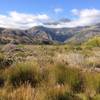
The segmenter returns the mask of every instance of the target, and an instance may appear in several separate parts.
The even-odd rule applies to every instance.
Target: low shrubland
[[[41,77],[40,73],[41,75],[40,70],[38,64],[37,64],[33,62],[25,62],[23,63],[19,63],[15,65],[11,65],[13,66],[9,68],[6,73],[7,75],[8,81],[14,86],[20,85],[28,82],[30,84],[33,86],[35,86],[39,83],[41,79]]]
[[[58,45],[50,46],[46,45],[46,46],[42,45],[38,45],[34,46],[30,45],[25,45],[27,46],[14,46],[13,52],[9,51],[2,51],[1,49],[0,58],[0,100],[99,100],[100,98],[100,74],[99,70],[100,66],[100,50],[99,48],[85,49],[80,47],[81,49],[71,48],[65,45],[57,46]],[[18,49],[15,48],[17,47]],[[11,60],[12,62],[9,61]]]

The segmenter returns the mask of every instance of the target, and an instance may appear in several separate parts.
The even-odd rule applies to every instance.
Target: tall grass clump
[[[85,73],[85,77],[83,78],[85,78],[86,92],[87,93],[96,95],[94,94],[100,94],[100,74],[98,73],[91,72],[93,73],[86,72],[88,73]]]
[[[41,77],[40,73],[41,75],[39,65],[33,62],[23,62],[25,63],[21,62],[23,63],[19,63],[15,65],[13,65],[10,69],[9,67],[8,71],[7,75],[8,73],[8,78],[7,78],[9,82],[10,83],[14,86],[15,86],[27,83],[31,84],[32,86],[36,86],[38,83],[39,85],[39,83],[41,79],[40,77]]]
[[[30,84],[25,84],[23,85],[22,85],[17,88],[12,88],[9,92],[9,90],[6,89],[8,88],[4,88],[0,89],[0,100],[47,100],[45,91],[44,91],[40,89],[33,88]]]
[[[46,100],[81,100],[79,97],[68,91],[66,87],[64,86],[54,86],[56,87],[52,87],[48,89],[47,94],[48,99]]]
[[[0,53],[0,68],[3,67],[4,57],[4,55]]]
[[[85,81],[83,76],[81,72],[80,74],[80,70],[76,68],[74,68],[66,67],[66,66],[61,64],[57,64],[57,65],[53,67],[53,71],[55,79],[57,84],[63,85],[68,84],[71,88],[73,92],[84,92],[85,88],[85,84],[84,83]]]

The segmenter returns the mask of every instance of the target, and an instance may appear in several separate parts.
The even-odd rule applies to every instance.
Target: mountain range
[[[79,44],[95,36],[100,36],[100,24],[95,24],[97,25],[86,26],[82,27],[68,28],[48,28],[43,26],[39,26],[33,27],[32,28],[23,30],[17,29],[0,28],[0,44],[14,43],[15,44],[40,44],[44,43],[44,44],[61,43],[67,43],[72,42],[70,43],[75,43]],[[69,20],[68,20],[66,21],[71,21]],[[48,23],[46,24],[51,24],[49,23]],[[54,23],[52,24],[57,24],[55,23]],[[64,19],[63,21],[65,21]]]

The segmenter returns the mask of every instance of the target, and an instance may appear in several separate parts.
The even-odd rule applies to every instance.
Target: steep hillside
[[[44,43],[44,42],[48,43],[52,43],[57,42],[55,43],[59,42],[63,43],[64,41],[70,38],[76,33],[80,31],[80,28],[72,28],[74,29],[70,28],[58,28],[60,29],[56,28],[55,29],[51,28],[48,28],[40,26],[36,26],[38,27],[34,27],[30,29],[26,30],[19,30],[15,29],[17,30],[11,29],[1,29],[0,32],[0,43],[3,44],[9,43],[12,42],[10,43],[20,44],[18,43],[27,44],[40,43]]]
[[[97,37],[97,36],[94,37],[85,42],[83,45],[84,48],[91,48],[96,47],[100,47],[100,36]]]
[[[43,43],[47,44],[56,43],[69,43],[67,42],[75,43],[79,43],[79,44],[86,41],[87,40],[95,36],[100,36],[100,24],[98,24],[96,25],[84,27],[68,28],[49,28],[41,26],[34,27],[27,30],[10,29],[0,28],[0,44],[14,43],[15,44],[39,44]]]
[[[100,24],[95,25],[86,27],[81,30],[79,31],[81,32],[76,33],[73,37],[65,41],[67,42],[76,43],[77,44],[78,43],[79,44],[86,41],[91,38],[95,36],[98,36],[96,37],[100,36]]]

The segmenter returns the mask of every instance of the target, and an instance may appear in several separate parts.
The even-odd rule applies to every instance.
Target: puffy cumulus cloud
[[[63,22],[65,21],[60,21],[55,24],[54,25],[55,22],[47,15],[45,14],[40,14],[36,15],[32,14],[19,13],[15,11],[8,13],[8,15],[4,15],[0,14],[0,27],[11,28],[27,29],[32,27],[35,26],[41,25],[46,27],[55,28],[71,27],[75,27],[82,26],[92,25],[98,23],[100,23],[100,10],[96,9],[84,9],[80,10],[76,9],[72,9],[71,12],[75,18],[74,20],[66,22],[67,21]],[[63,11],[60,8],[59,9],[55,9],[56,13],[57,12]],[[47,22],[51,22],[51,23],[47,24],[44,23],[49,23]],[[54,23],[53,22],[52,24],[52,20],[54,22]]]
[[[100,23],[100,10],[94,9],[86,9],[80,10],[76,9],[73,9],[71,10],[72,14],[76,17],[76,19],[69,22],[62,22],[56,25],[50,25],[49,27],[55,28],[56,26],[56,28],[69,27],[74,27],[83,26],[92,25],[98,23]]]
[[[30,14],[19,13],[15,11],[8,13],[8,15],[0,15],[0,27],[11,28],[17,28],[24,29],[39,25],[44,25],[42,23],[46,22],[50,19],[49,16],[48,16],[45,14],[40,14],[36,15]]]
[[[100,21],[100,10],[94,9],[86,9],[82,10],[78,11],[79,10],[75,11],[78,13],[76,14],[79,18],[80,19],[76,20],[78,23],[78,25],[83,26],[94,24],[99,23]]]
[[[61,8],[55,8],[54,11],[55,13],[59,13],[63,12],[63,9]]]

